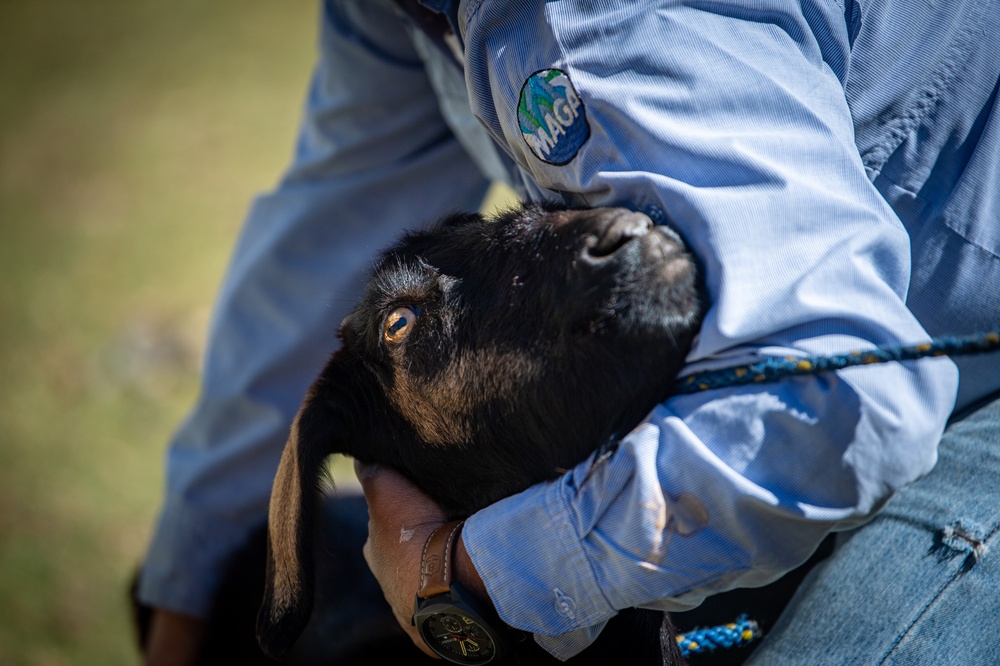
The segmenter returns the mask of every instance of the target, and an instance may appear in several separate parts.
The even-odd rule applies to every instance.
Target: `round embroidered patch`
[[[557,69],[545,69],[534,73],[525,82],[521,90],[518,107],[518,119],[523,138],[534,155],[543,161],[557,166],[566,164],[574,158],[583,144],[591,136],[584,105],[566,73]]]

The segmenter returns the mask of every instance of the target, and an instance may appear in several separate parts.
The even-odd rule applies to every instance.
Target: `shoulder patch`
[[[545,69],[533,73],[522,86],[518,106],[519,125],[525,142],[535,156],[546,163],[563,166],[572,160],[589,137],[590,131],[585,108],[567,73],[558,69]]]

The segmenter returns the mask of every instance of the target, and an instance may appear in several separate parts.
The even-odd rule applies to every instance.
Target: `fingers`
[[[359,480],[363,484],[367,477],[375,473],[379,465],[372,463],[364,463],[354,458],[354,470],[356,475]]]
[[[446,521],[446,515],[438,505],[401,474],[393,469],[372,464],[363,464],[355,461],[355,470],[368,503],[369,515],[369,536],[363,548],[364,558],[378,581],[398,623],[421,650],[430,656],[438,658],[426,645],[412,625],[413,602],[418,588],[421,555],[424,543],[431,532]]]
[[[365,542],[362,549],[363,555],[367,565],[372,569],[372,560],[371,541],[369,537]]]
[[[405,477],[394,469],[375,464],[365,464],[355,461],[355,470],[368,504],[370,519],[378,523],[393,521],[404,528],[430,523],[442,523],[447,519],[442,509],[430,498]]]
[[[413,642],[422,652],[435,659],[441,659],[441,657],[431,650],[426,644],[420,636],[416,628],[412,624],[412,614],[403,616],[395,609],[393,609],[394,614],[399,624],[409,636]]]
[[[375,574],[383,588],[383,594],[390,607],[397,622],[410,638],[416,647],[429,656],[439,660],[441,658],[427,646],[412,623],[413,612],[412,603],[407,596],[409,592],[405,575],[401,580],[393,580],[383,569],[384,562],[375,559],[371,545],[371,538],[364,543],[363,551],[364,557],[369,567]],[[402,595],[404,606],[400,607],[400,594]]]

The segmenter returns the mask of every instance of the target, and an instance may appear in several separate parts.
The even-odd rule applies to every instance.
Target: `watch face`
[[[424,640],[436,652],[445,659],[463,664],[484,664],[491,661],[496,655],[496,647],[490,635],[474,618],[458,613],[438,612],[425,618],[420,628]]]

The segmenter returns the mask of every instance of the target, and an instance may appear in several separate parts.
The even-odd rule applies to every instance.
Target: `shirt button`
[[[575,619],[576,609],[575,601],[569,596],[564,593],[558,588],[553,589],[555,597],[555,608],[557,613],[571,620]]]

